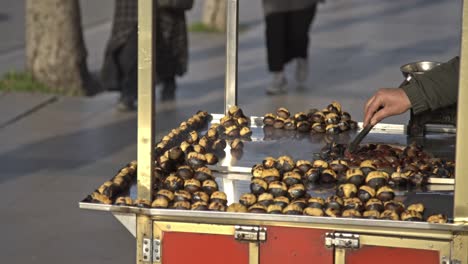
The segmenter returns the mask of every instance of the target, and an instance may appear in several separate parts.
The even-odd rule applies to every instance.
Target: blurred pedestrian
[[[106,90],[117,90],[121,92],[117,108],[122,111],[136,110],[138,74],[138,33],[137,29],[138,21],[138,1],[132,0],[116,0],[111,36],[106,47],[104,63],[101,74],[103,84]],[[171,100],[175,98],[176,84],[176,76],[181,76],[186,73],[188,61],[188,39],[185,12],[193,7],[193,0],[158,0],[155,31],[156,43],[155,47],[156,57],[156,80],[163,85],[161,100]]]
[[[266,24],[266,42],[269,71],[272,73],[272,80],[270,85],[267,89],[267,94],[277,94],[287,92],[287,80],[284,72],[284,68],[287,63],[295,59],[296,63],[296,69],[295,76],[298,83],[303,84],[306,80],[308,76],[308,49],[309,39],[308,35],[310,27],[314,19],[316,12],[318,0],[263,0],[263,4]]]

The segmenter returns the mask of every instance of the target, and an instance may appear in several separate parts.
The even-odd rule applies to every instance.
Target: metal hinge
[[[262,227],[254,226],[235,226],[235,231],[234,235],[235,239],[240,241],[255,242],[262,242],[266,241],[266,228]]]
[[[326,247],[348,248],[355,249],[359,248],[360,244],[359,237],[360,236],[355,234],[339,233],[326,233],[325,239],[325,243]]]
[[[462,262],[458,260],[452,259],[453,260],[448,259],[444,256],[442,259],[441,264],[461,264]]]
[[[161,262],[161,240],[157,239],[152,240],[148,238],[144,238],[146,239],[143,239],[143,248],[142,246],[143,254],[143,261],[146,262]]]

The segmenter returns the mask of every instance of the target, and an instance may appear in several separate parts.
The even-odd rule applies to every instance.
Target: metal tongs
[[[368,124],[367,126],[363,128],[361,132],[359,132],[359,133],[353,141],[348,145],[347,152],[350,153],[350,154],[355,152],[358,148],[360,144],[366,135],[371,131],[374,126],[375,125]]]

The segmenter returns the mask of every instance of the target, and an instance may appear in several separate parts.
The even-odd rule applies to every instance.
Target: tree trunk
[[[81,23],[79,0],[26,0],[26,63],[27,71],[37,80],[45,84],[55,91],[71,95],[82,95],[89,92],[91,79],[86,62],[87,53],[83,38]]]
[[[202,20],[203,24],[211,28],[224,32],[226,31],[226,6],[227,0],[204,0],[204,4]]]

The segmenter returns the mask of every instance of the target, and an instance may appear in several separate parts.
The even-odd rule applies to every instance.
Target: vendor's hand
[[[402,89],[398,88],[384,88],[378,90],[367,102],[365,106],[364,114],[364,126],[370,124],[374,125],[382,120],[387,117],[404,113],[411,108],[411,103],[407,95]],[[377,109],[382,108],[379,110]]]

